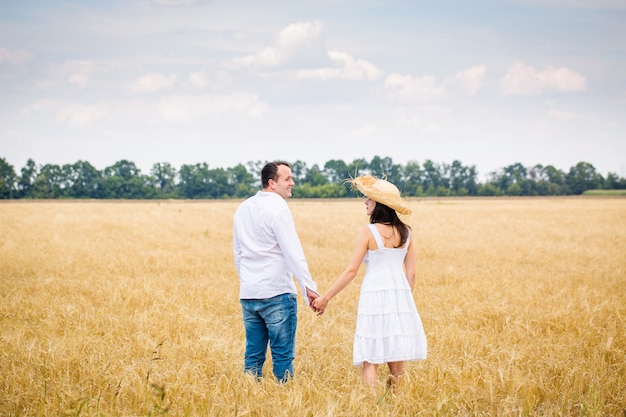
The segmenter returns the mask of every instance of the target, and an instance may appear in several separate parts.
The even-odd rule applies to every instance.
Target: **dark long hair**
[[[377,201],[375,207],[370,216],[370,224],[379,223],[391,225],[394,229],[399,231],[400,235],[400,240],[399,245],[395,246],[397,248],[402,247],[406,242],[409,233],[410,227],[399,218],[395,210]]]

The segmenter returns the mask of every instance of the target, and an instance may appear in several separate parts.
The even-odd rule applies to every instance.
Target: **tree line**
[[[293,198],[342,198],[356,195],[344,180],[358,175],[371,174],[380,177],[384,176],[399,187],[405,197],[444,196],[544,196],[579,195],[588,190],[626,190],[626,179],[610,172],[605,179],[589,162],[579,162],[566,172],[549,165],[537,165],[529,167],[516,163],[489,174],[487,180],[479,182],[476,166],[467,166],[456,160],[451,163],[437,163],[427,159],[422,163],[411,161],[404,165],[394,163],[390,157],[374,156],[372,160],[356,159],[349,163],[339,160],[330,160],[321,167],[317,164],[310,166],[299,160],[291,163],[296,186],[293,190]],[[207,163],[185,164],[177,168],[166,162],[155,163],[148,174],[143,174],[133,161],[121,160],[100,171],[86,160],[64,165],[48,164],[38,165],[30,158],[18,173],[4,158],[0,158],[0,199],[224,199],[249,197],[260,189],[260,171],[266,161],[251,161],[228,168],[211,168]]]

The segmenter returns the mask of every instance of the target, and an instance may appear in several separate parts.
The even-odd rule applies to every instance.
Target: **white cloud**
[[[470,96],[474,96],[479,89],[484,85],[484,79],[486,72],[486,67],[483,65],[479,65],[457,73],[451,80],[451,84],[457,87],[461,93]]]
[[[308,45],[318,45],[324,29],[322,22],[318,21],[311,21],[307,22],[301,22],[288,25],[280,34],[277,41],[277,45],[280,50],[287,51],[294,51]]]
[[[442,81],[438,81],[435,76],[427,75],[419,76],[405,75],[394,73],[389,75],[385,81],[385,86],[388,92],[388,98],[393,101],[404,103],[423,103],[445,99],[455,94],[469,96],[473,96],[484,86],[485,82],[486,66],[478,65],[458,72],[454,75],[446,78]]]
[[[564,67],[559,68],[549,67],[542,71],[536,69],[521,62],[516,62],[510,67],[501,82],[503,92],[508,95],[536,95],[547,91],[568,92],[573,92],[584,91],[586,87],[586,81],[585,77],[574,71]]]
[[[88,83],[89,79],[89,75],[84,73],[75,73],[70,76],[68,80],[70,83],[78,86],[81,87],[85,86]]]
[[[44,99],[40,99],[30,105],[26,107],[21,109],[20,113],[27,116],[35,112],[42,110],[49,110],[53,109],[58,105],[54,101],[46,98]]]
[[[68,83],[71,85],[82,88],[89,84],[94,73],[101,72],[104,66],[100,63],[89,60],[69,60],[60,65],[51,65],[49,71],[50,80],[40,81],[38,84],[38,88],[48,88],[62,84]]]
[[[236,92],[231,94],[217,95],[173,95],[165,97],[159,100],[158,105],[158,109],[159,113],[164,120],[171,122],[190,122],[194,120],[200,120],[209,117],[237,119],[249,117],[258,117],[264,112],[266,107],[264,103],[259,100],[258,96],[245,93]]]
[[[230,63],[237,67],[247,67],[272,68],[292,63],[299,63],[308,65],[312,62],[315,62],[322,58],[326,59],[326,53],[324,48],[322,36],[324,27],[322,23],[318,21],[309,21],[290,24],[284,29],[280,33],[274,45],[265,48],[258,52],[258,53],[235,59]]]
[[[206,96],[184,95],[174,95],[165,97],[159,100],[158,105],[159,113],[164,120],[172,122],[187,122],[194,119],[200,118],[208,111],[209,101]]]
[[[90,61],[84,60],[72,60],[67,62],[62,66],[61,70],[65,77],[66,81],[73,85],[80,87],[86,86],[90,79],[91,74],[94,69],[94,63]]]
[[[32,58],[32,54],[26,51],[22,50],[12,50],[4,48],[0,48],[0,64],[8,63],[9,64],[19,64],[24,63],[28,61]]]
[[[57,120],[66,124],[70,127],[79,127],[86,126],[97,120],[102,116],[102,112],[98,107],[91,105],[74,104],[72,105],[67,105],[60,109],[56,116]]]
[[[129,87],[132,92],[139,93],[150,93],[157,92],[161,90],[166,89],[170,87],[175,84],[177,77],[173,74],[168,77],[160,73],[151,73],[145,75],[141,77],[136,81]]]
[[[338,67],[313,69],[309,70],[301,70],[297,71],[297,77],[304,79],[320,79],[324,80],[331,79],[338,79],[361,80],[366,79],[370,81],[376,80],[382,76],[384,73],[373,64],[365,60],[358,60],[345,53],[330,51],[327,56],[334,62],[337,63]]]
[[[195,87],[199,88],[203,88],[207,86],[208,82],[204,73],[202,72],[193,72],[189,74],[188,78],[190,83]]]
[[[254,117],[262,116],[266,109],[266,105],[261,101],[257,95],[250,94],[246,93],[236,92],[226,95],[220,96],[217,103],[219,108],[238,112],[236,113],[245,114]]]
[[[235,58],[233,61],[235,64],[246,67],[274,67],[279,65],[282,61],[281,51],[275,47],[268,47],[254,55],[249,55],[245,57],[239,58]]]
[[[254,54],[232,60],[230,66],[239,67],[262,68],[276,68],[291,67],[296,68],[296,77],[303,79],[319,79],[323,80],[334,79],[361,80],[376,80],[384,73],[369,61],[354,58],[346,53],[335,51],[328,51],[324,43],[324,25],[319,21],[291,23],[281,31],[273,45],[265,48]]]
[[[446,90],[444,85],[437,82],[436,77],[428,75],[416,77],[394,73],[387,76],[385,83],[388,93],[388,98],[394,101],[403,103],[412,102],[424,102],[441,99],[446,95]]]

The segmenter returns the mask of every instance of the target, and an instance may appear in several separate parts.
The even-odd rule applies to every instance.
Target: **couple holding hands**
[[[308,269],[308,265],[286,200],[291,197],[294,184],[290,165],[285,161],[268,162],[261,171],[262,190],[244,201],[234,213],[233,244],[235,264],[240,280],[240,299],[246,338],[244,371],[261,379],[268,343],[271,349],[274,376],[281,382],[286,382],[294,376],[293,364],[297,323],[297,292],[293,277],[299,283],[307,305],[319,315],[323,314],[330,300],[354,279],[362,262],[366,267],[360,292],[353,349],[353,364],[363,368],[363,380],[370,385],[376,385],[378,365],[387,364],[391,375],[390,382],[395,388],[404,372],[404,362],[426,359],[427,345],[425,333],[412,294],[416,274],[415,267],[416,262],[410,228],[397,216],[410,214],[411,210],[402,199],[399,190],[390,182],[367,175],[349,180],[366,197],[365,204],[370,223],[360,230],[353,253],[346,268],[324,294],[320,295]]]

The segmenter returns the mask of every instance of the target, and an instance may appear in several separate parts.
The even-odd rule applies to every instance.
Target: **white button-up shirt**
[[[286,293],[297,294],[293,278],[295,277],[300,285],[307,306],[309,304],[305,288],[317,291],[317,287],[310,274],[305,256],[298,236],[290,209],[284,198],[277,193],[258,191],[257,194],[245,200],[234,213],[233,242],[235,265],[240,278],[240,299],[258,299],[269,298]]]

